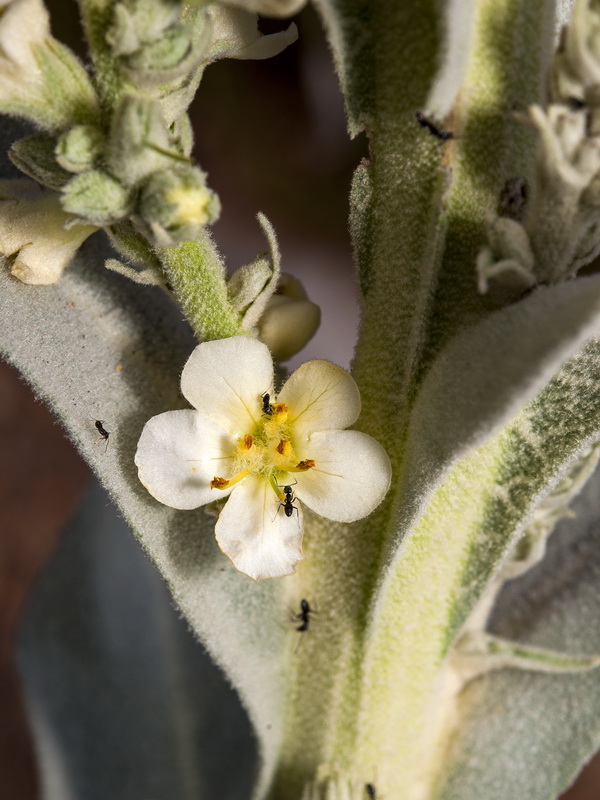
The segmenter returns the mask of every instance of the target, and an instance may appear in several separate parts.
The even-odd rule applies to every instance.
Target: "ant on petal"
[[[295,496],[290,485],[283,486],[284,498],[283,503],[280,503],[280,507],[284,508],[285,515],[288,517],[292,516],[294,509],[299,514],[297,506],[293,505],[294,499],[295,501]]]

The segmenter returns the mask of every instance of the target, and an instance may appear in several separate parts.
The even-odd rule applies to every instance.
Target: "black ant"
[[[298,513],[298,509],[293,503],[295,499],[295,496],[290,485],[285,485],[287,486],[283,486],[284,499],[280,506],[284,508],[285,515],[288,517],[292,516],[294,509]]]
[[[110,433],[103,426],[103,420],[95,420],[95,426],[101,436],[106,442],[106,446],[105,451],[108,446],[108,444]]]
[[[294,623],[299,623],[295,630],[301,634],[308,631],[310,626],[311,616],[318,613],[316,609],[311,607],[309,601],[303,598],[300,602],[300,612],[291,612],[291,621]],[[300,637],[294,653],[298,653],[302,639]]]
[[[420,126],[427,129],[434,136],[442,141],[446,141],[454,138],[454,134],[451,132],[437,126],[420,111],[415,115]]]
[[[375,786],[371,783],[367,783],[364,788],[365,790],[366,795],[369,800],[377,800],[376,795],[376,791]]]
[[[262,404],[262,411],[263,415],[268,416],[272,416],[274,410],[273,406],[270,402],[270,394],[266,392],[261,396]]]

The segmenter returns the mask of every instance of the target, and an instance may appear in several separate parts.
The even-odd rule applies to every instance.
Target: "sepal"
[[[71,128],[59,137],[54,151],[55,159],[59,166],[67,172],[77,174],[92,169],[103,153],[104,143],[104,138],[101,131],[98,127],[89,125],[78,125]]]
[[[56,138],[44,133],[38,133],[14,142],[8,153],[10,159],[19,170],[37,182],[51,189],[59,191],[73,176],[59,165],[55,157]]]
[[[62,190],[61,201],[64,211],[90,224],[101,227],[112,224],[126,217],[132,211],[132,197],[126,187],[110,175],[100,170],[90,170],[79,175],[71,180]]]

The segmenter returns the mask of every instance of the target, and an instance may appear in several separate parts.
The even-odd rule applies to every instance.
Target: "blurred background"
[[[290,368],[309,358],[326,358],[344,367],[350,366],[358,325],[357,295],[347,223],[349,190],[352,171],[368,150],[364,135],[351,142],[346,132],[343,106],[329,53],[318,18],[310,7],[297,17],[300,40],[277,57],[263,61],[222,61],[208,67],[191,110],[196,136],[195,159],[209,175],[209,185],[219,194],[224,211],[213,231],[231,272],[266,248],[255,214],[261,210],[273,223],[280,239],[283,270],[301,278],[310,298],[322,307],[321,329],[303,352],[289,362]],[[49,414],[11,367],[0,361],[0,624],[0,799],[37,800],[40,789],[13,656],[15,636],[31,586],[56,545],[61,532],[82,497],[92,475]],[[50,0],[54,34],[84,57],[75,0]],[[600,761],[592,762],[563,800],[597,800],[600,796]],[[285,27],[289,22],[261,20],[261,28],[266,34]]]

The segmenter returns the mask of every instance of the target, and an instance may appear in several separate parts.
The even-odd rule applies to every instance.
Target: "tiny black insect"
[[[273,413],[273,407],[270,401],[270,394],[265,392],[261,397],[262,403],[262,412],[264,415],[271,416]]]
[[[295,499],[295,495],[293,494],[292,487],[288,485],[283,487],[283,492],[285,496],[283,503],[280,503],[280,507],[283,506],[286,517],[291,517],[294,509],[298,514],[298,509],[293,503]]]
[[[375,786],[371,783],[366,783],[364,789],[365,787],[365,792],[368,799],[371,800],[377,800]]]
[[[313,614],[317,614],[319,613],[316,608],[312,608],[309,602],[303,598],[300,601],[300,611],[292,612],[292,622],[298,622],[300,623],[296,629],[299,633],[303,633],[309,629],[310,625],[310,621]]]
[[[434,136],[442,141],[446,141],[454,138],[454,134],[451,132],[437,126],[421,112],[416,112],[416,119],[420,126],[427,129]]]
[[[300,602],[300,612],[290,612],[291,621],[295,624],[297,623],[296,631],[301,634],[294,652],[298,654],[302,640],[302,634],[308,631],[310,624],[312,615],[316,614],[319,612],[310,605],[309,601],[303,598]]]
[[[101,436],[106,442],[106,448],[108,444],[110,433],[103,426],[103,420],[95,420],[95,426]]]

